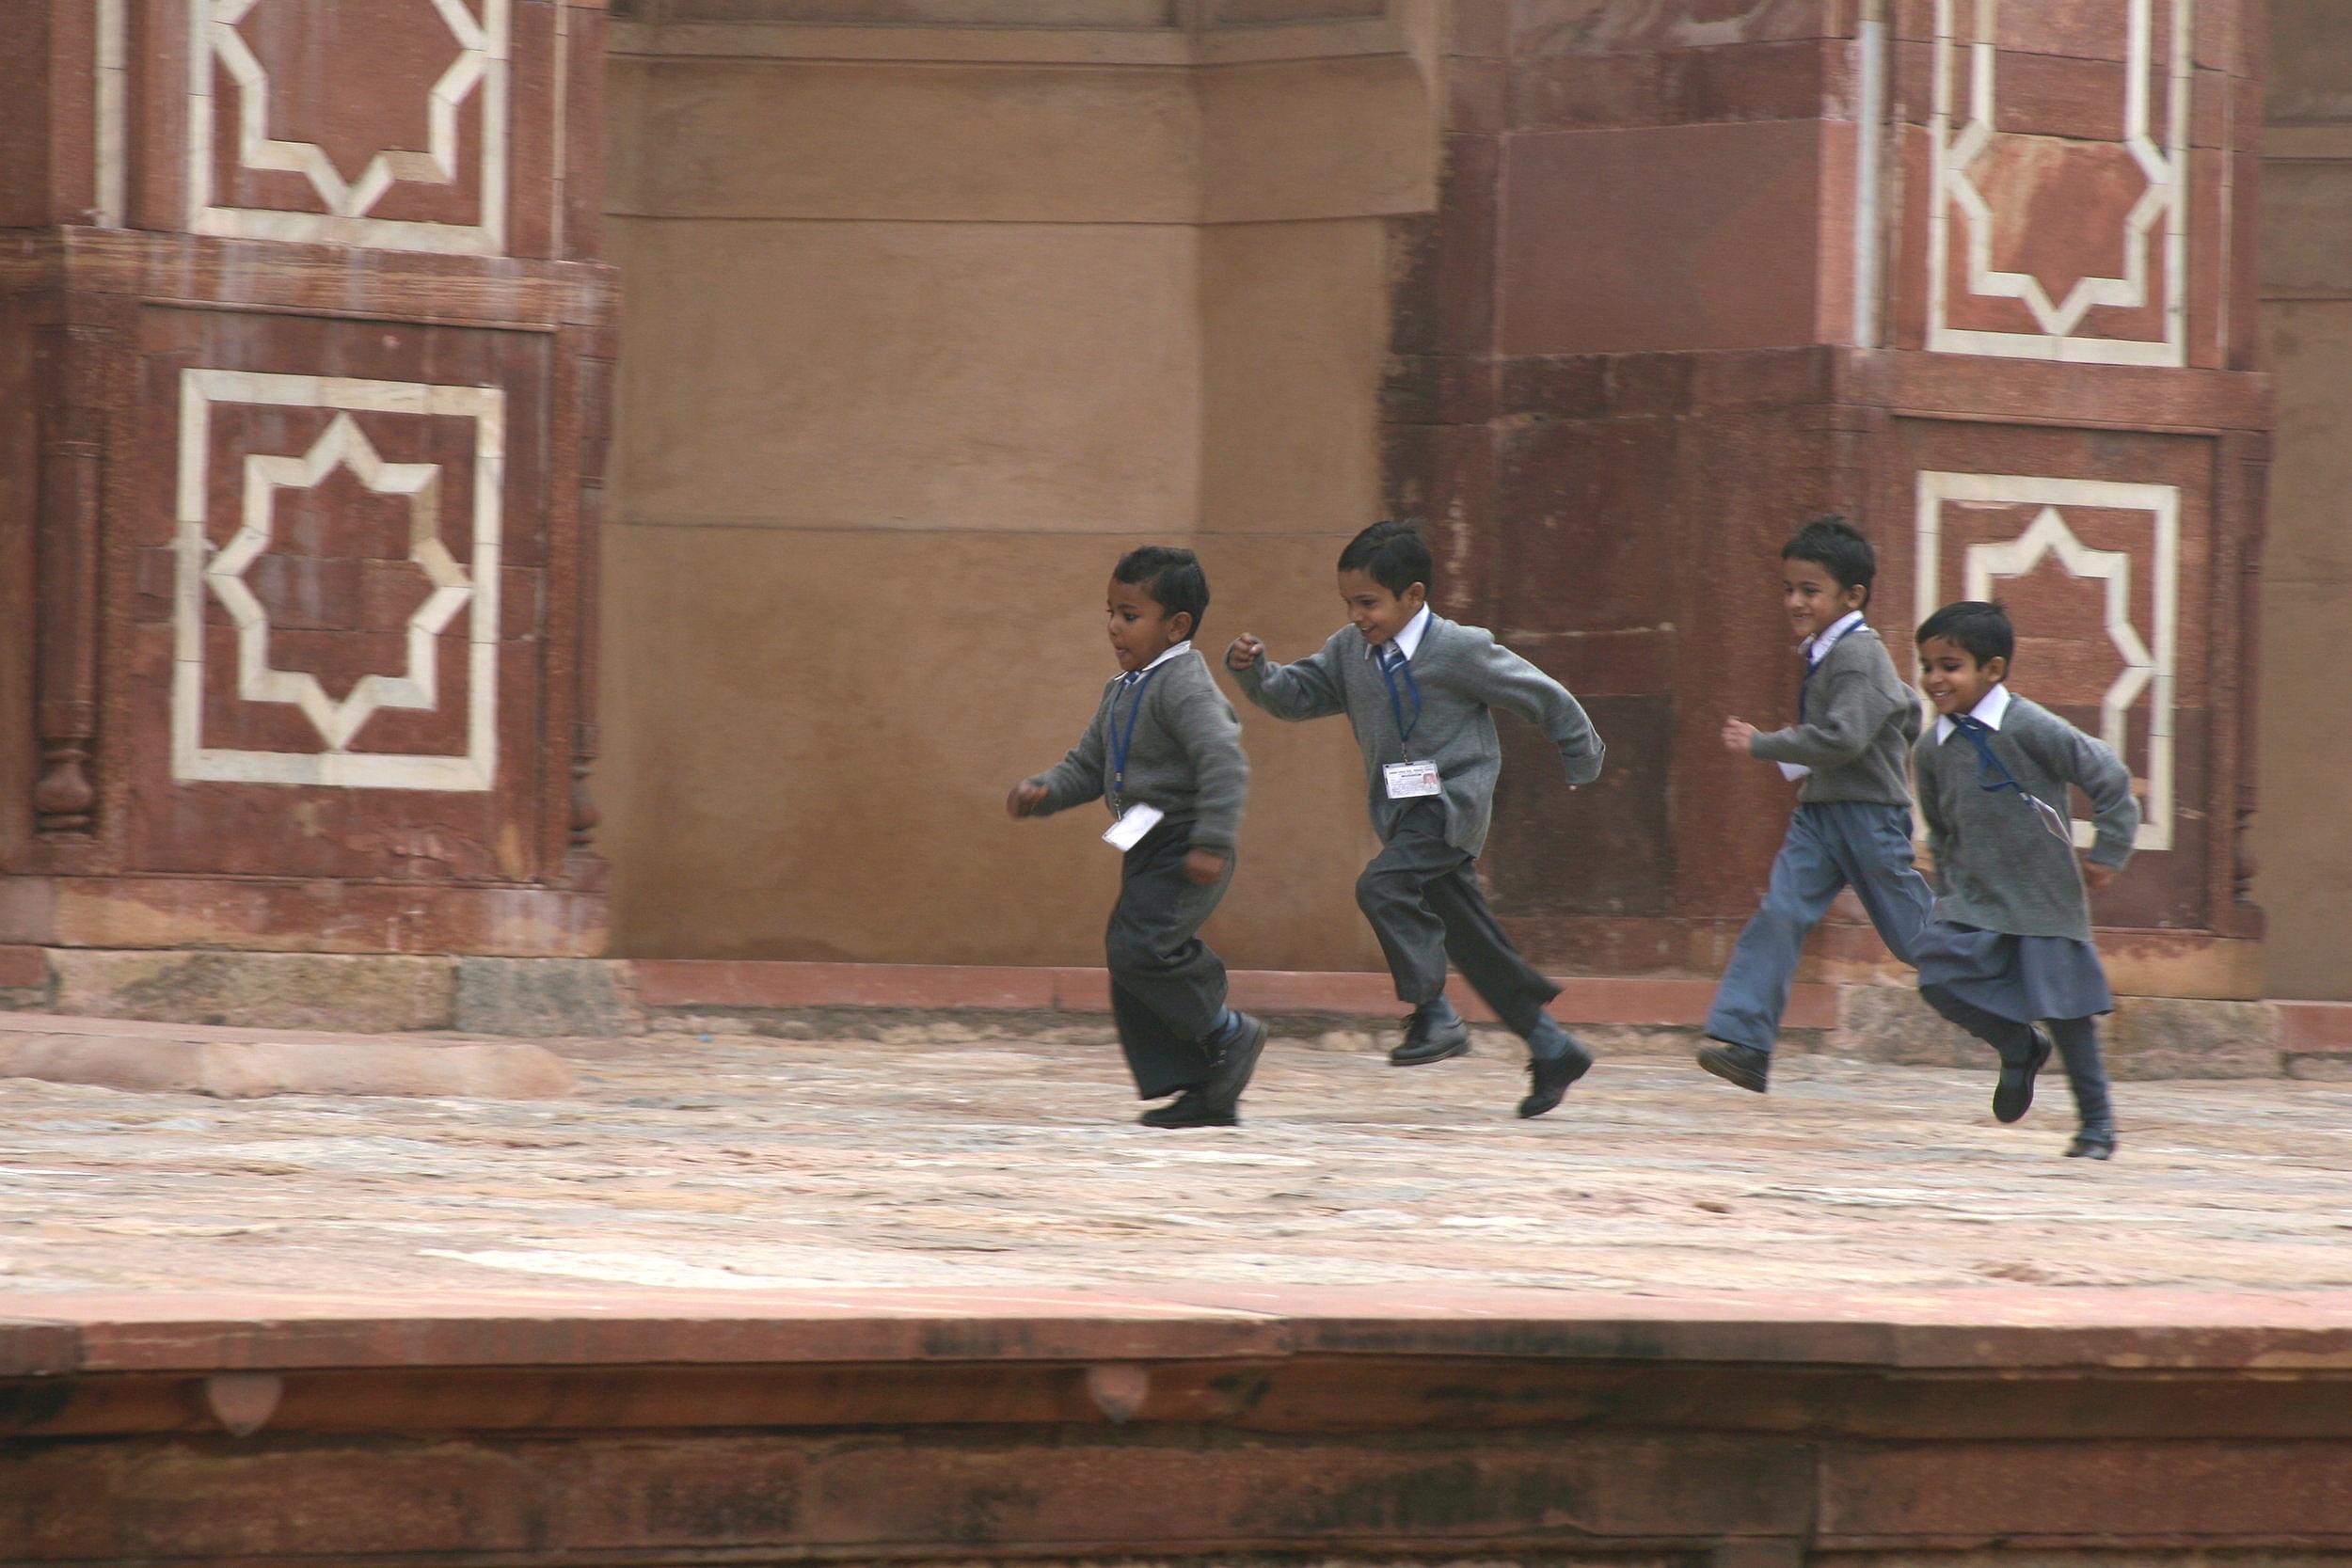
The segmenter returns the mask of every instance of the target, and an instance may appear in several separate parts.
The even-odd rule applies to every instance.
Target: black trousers
[[[1432,799],[1413,801],[1406,809],[1382,851],[1370,862],[1357,882],[1357,900],[1379,941],[1401,1000],[1418,1008],[1438,1000],[1443,994],[1449,959],[1501,1019],[1524,1038],[1534,1030],[1559,988],[1525,962],[1491,913],[1478,883],[1474,858],[1447,843],[1443,803]]]
[[[2099,1048],[2095,1016],[2045,1022],[2061,1057],[2076,1104],[2079,1121],[2086,1126],[2112,1126],[2113,1116],[2109,1089]],[[1945,1018],[1989,1043],[2006,1062],[2022,1063],[2030,1056],[2033,1047],[2030,1026],[1996,1015],[1963,999],[1941,985],[1928,984],[1919,987],[1921,997]]]
[[[1226,1011],[1227,984],[1224,963],[1197,934],[1229,887],[1235,863],[1229,854],[1223,876],[1212,884],[1194,884],[1183,872],[1192,844],[1189,821],[1161,823],[1123,857],[1120,893],[1106,927],[1105,947],[1113,1011],[1124,1053],[1141,1099],[1155,1099],[1206,1084],[1212,1063],[1204,1045]]]

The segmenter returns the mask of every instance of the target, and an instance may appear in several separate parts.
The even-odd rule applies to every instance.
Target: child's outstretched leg
[[[1413,1007],[1405,1040],[1390,1053],[1395,1066],[1423,1065],[1468,1053],[1470,1032],[1443,995],[1448,971],[1446,923],[1431,903],[1429,886],[1469,859],[1446,841],[1444,809],[1434,801],[1417,801],[1404,811],[1382,850],[1367,864],[1357,884],[1357,900],[1381,946],[1400,1000]]]
[[[1539,1117],[1557,1107],[1571,1085],[1593,1067],[1593,1054],[1547,1013],[1547,1006],[1558,994],[1558,988],[1525,961],[1493,915],[1478,885],[1475,863],[1465,856],[1457,866],[1427,886],[1427,895],[1445,928],[1445,949],[1455,967],[1502,1021],[1528,1044],[1531,1089],[1517,1107],[1521,1118]]]
[[[2050,1029],[2064,1063],[2078,1112],[2078,1130],[2066,1152],[2070,1158],[2111,1159],[2117,1141],[2111,1101],[2098,1041],[2095,1017],[2051,1021]]]
[[[1234,1125],[1236,1103],[1265,1039],[1263,1023],[1227,1008],[1224,964],[1197,934],[1231,883],[1232,861],[1215,883],[1195,884],[1184,874],[1190,834],[1183,824],[1157,830],[1126,854],[1120,894],[1107,925],[1105,945],[1115,1019],[1140,1099],[1178,1096],[1172,1103],[1143,1114],[1144,1125],[1162,1128]]]
[[[1939,984],[1921,984],[1920,994],[1942,1016],[1994,1046],[2002,1063],[1992,1104],[1996,1120],[2010,1124],[2022,1118],[2031,1107],[2036,1077],[2052,1052],[2052,1040],[2032,1026],[1994,1014],[1966,1001]]]

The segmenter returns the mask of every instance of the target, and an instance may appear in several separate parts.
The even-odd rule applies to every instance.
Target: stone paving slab
[[[135,1090],[163,1090],[234,1099],[287,1094],[437,1095],[529,1099],[567,1096],[574,1085],[562,1061],[539,1045],[517,1041],[260,1029],[15,1013],[0,1020],[0,1076]]]
[[[1557,1114],[1528,1123],[1509,1114],[1524,1080],[1509,1042],[1483,1035],[1479,1055],[1425,1069],[1391,1069],[1369,1037],[1275,1042],[1239,1128],[1167,1134],[1141,1129],[1115,1052],[1099,1029],[1010,1034],[941,1023],[853,1041],[664,1036],[549,1042],[579,1084],[572,1101],[313,1096],[237,1101],[14,1080],[0,1082],[0,1285],[20,1320],[54,1292],[652,1291],[706,1296],[787,1290],[1136,1291],[1247,1313],[1252,1291],[1349,1287],[1390,1310],[1421,1291],[1516,1289],[1682,1298],[1753,1292],[1933,1292],[2023,1284],[2084,1293],[2299,1291],[2352,1288],[2352,1086],[2284,1080],[2122,1085],[2123,1152],[2112,1165],[2059,1159],[2070,1119],[2061,1081],[2017,1128],[1990,1121],[1992,1074],[1788,1057],[1768,1099],[1729,1090],[1675,1056],[1610,1054]]]

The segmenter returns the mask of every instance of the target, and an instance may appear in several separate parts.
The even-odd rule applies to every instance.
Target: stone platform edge
[[[442,1031],[532,1037],[632,1036],[665,1028],[793,1036],[947,1015],[1014,1020],[1037,1026],[1102,1022],[1108,1009],[1108,978],[1102,969],[707,959],[617,959],[0,946],[0,1008],[73,1016],[255,1028],[412,1034]],[[2352,1003],[2122,997],[2106,1037],[2122,1076],[2139,1078],[2284,1077],[2352,1080]],[[1904,985],[1804,983],[1794,987],[1785,1022],[1793,1048],[1863,1059],[1921,1065],[1982,1066],[1982,1048],[1934,1018]],[[1384,974],[1233,971],[1233,1005],[1276,1020],[1289,1033],[1391,1028],[1400,1009]],[[1566,976],[1551,1012],[1568,1026],[1625,1033],[1694,1036],[1706,1020],[1713,981],[1677,977]],[[1468,1018],[1491,1023],[1493,1015],[1457,982],[1454,995]]]
[[[2058,1291],[2021,1287],[1915,1291],[1729,1292],[1670,1297],[1521,1288],[1169,1284],[1090,1288],[822,1288],[727,1291],[595,1287],[563,1291],[0,1291],[0,1377],[481,1367],[717,1366],[903,1362],[1122,1363],[1361,1355],[1671,1363],[1750,1363],[1923,1370],[2019,1369],[2352,1373],[2352,1290],[2233,1291],[2127,1287]]]

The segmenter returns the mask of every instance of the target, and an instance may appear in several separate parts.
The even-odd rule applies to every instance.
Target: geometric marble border
[[[496,772],[504,396],[502,389],[189,368],[183,372],[179,434],[171,772],[180,780],[464,792],[488,791]],[[411,556],[434,587],[408,625],[409,668],[404,676],[368,675],[338,703],[308,673],[275,670],[267,662],[269,625],[242,575],[268,546],[277,491],[315,485],[338,467],[348,467],[370,490],[409,498]],[[239,532],[217,549],[208,540],[210,409],[216,402],[315,408],[339,413],[304,455],[247,454]],[[457,563],[438,535],[438,464],[385,464],[349,415],[357,411],[453,416],[474,421],[473,547],[469,562]],[[315,753],[213,749],[202,744],[208,597],[226,607],[238,632],[237,692],[243,701],[289,703],[304,713],[321,739]],[[470,607],[467,750],[463,755],[352,752],[347,748],[373,711],[388,707],[434,712],[439,701],[436,638],[459,610]]]
[[[236,28],[259,0],[189,0],[191,75],[188,104],[188,228],[199,234],[456,254],[497,255],[505,250],[509,135],[508,104],[512,0],[485,0],[479,22],[462,0],[428,0],[458,45],[457,58],[430,89],[428,149],[379,150],[356,181],[347,182],[321,147],[269,135],[267,74]],[[302,174],[327,208],[326,214],[214,205],[215,124],[214,69],[216,62],[229,71],[237,98],[237,158],[242,167]],[[397,182],[452,184],[457,179],[458,109],[477,90],[483,98],[479,225],[382,219],[366,214]],[[338,61],[344,70],[365,70],[365,60]]]
[[[1964,559],[1964,599],[1993,598],[1995,579],[2026,576],[2047,555],[2055,555],[2072,577],[2105,582],[2105,628],[2125,667],[2102,698],[2102,739],[2122,756],[2128,736],[2131,707],[2144,692],[2150,698],[2147,790],[2136,848],[2165,852],[2174,847],[2180,490],[2171,485],[1922,470],[1918,476],[1916,536],[1916,603],[1922,619],[1939,605],[1943,508],[1949,501],[2041,508],[2026,531],[2012,540],[1971,542]],[[2153,624],[2146,636],[2131,620],[2133,558],[2126,552],[2090,549],[2074,533],[2063,514],[2071,506],[2149,515]],[[2076,820],[2076,844],[2089,848],[2095,838],[2091,823]]]
[[[2148,184],[2124,222],[2122,277],[2079,278],[2064,299],[2052,301],[2037,277],[1995,268],[1991,256],[1995,215],[1968,172],[1995,135],[1998,0],[1974,0],[1975,36],[1968,43],[1968,103],[1965,121],[1954,136],[1953,77],[1960,49],[1954,0],[1936,0],[1932,87],[1930,282],[1928,346],[1931,350],[2075,362],[2179,367],[2186,364],[2187,210],[2194,0],[2173,0],[2168,143],[2160,149],[2153,138],[2153,0],[2128,0],[2124,145]],[[1953,285],[1950,231],[1954,208],[1962,220],[1967,245],[1966,276],[1958,284],[1968,296],[2015,299],[2032,314],[2040,332],[1953,328],[1947,324]],[[2163,341],[2081,337],[2076,330],[2093,307],[2143,308],[2151,299],[2151,232],[2162,219]]]

